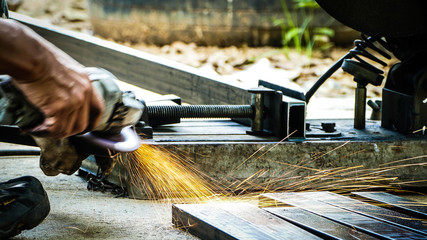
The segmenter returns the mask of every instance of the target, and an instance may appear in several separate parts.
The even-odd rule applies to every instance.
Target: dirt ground
[[[167,240],[178,239],[188,240],[197,239],[184,231],[174,228],[172,224],[171,204],[167,202],[135,200],[127,198],[116,198],[110,193],[93,192],[86,189],[87,185],[85,180],[75,175],[70,176],[64,175],[53,177],[45,176],[38,166],[39,162],[39,156],[0,156],[0,182],[24,175],[30,175],[40,179],[49,197],[51,208],[50,213],[44,221],[34,229],[25,231],[12,239],[18,240],[41,239],[106,239],[163,239]],[[0,143],[0,149],[22,148],[27,149],[32,147]]]
[[[126,42],[120,43],[140,50],[149,53],[189,65],[198,68],[202,68],[208,72],[237,79],[242,82],[249,81],[247,76],[257,72],[262,72],[262,76],[268,76],[272,78],[294,83],[300,86],[306,91],[310,88],[317,78],[323,74],[331,65],[345,54],[353,46],[343,47],[334,47],[324,52],[316,51],[311,58],[291,50],[285,55],[282,48],[266,47],[233,46],[222,48],[211,46],[198,46],[192,43],[175,42],[169,45],[161,46],[149,45],[141,43],[133,44]],[[23,0],[23,3],[16,12],[33,17],[46,20],[54,24],[65,28],[92,34],[90,19],[87,12],[87,0],[43,0],[35,1]],[[340,69],[316,92],[316,97],[329,97],[340,98],[353,96],[355,84],[351,75],[345,73]],[[381,96],[381,87],[368,86],[368,97],[377,98]]]

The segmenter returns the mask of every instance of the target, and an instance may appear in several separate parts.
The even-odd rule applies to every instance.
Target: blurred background
[[[294,84],[307,91],[314,81],[353,46],[353,42],[360,34],[334,20],[318,6],[315,0],[158,0],[8,0],[10,9],[22,14],[47,21],[55,25],[89,34],[198,68],[210,73],[236,79],[244,84],[256,81],[261,77],[267,80],[281,81],[285,84]],[[355,85],[351,77],[340,70],[315,93],[317,97],[352,97]],[[381,97],[381,87],[369,86],[368,97],[373,98]]]

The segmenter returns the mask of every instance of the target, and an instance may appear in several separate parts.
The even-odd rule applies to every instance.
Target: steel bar
[[[380,203],[389,205],[393,208],[401,210],[410,215],[427,219],[427,204],[414,201],[387,193],[383,192],[351,192],[355,195],[367,199]]]
[[[423,225],[421,220],[415,219],[411,216],[384,208],[370,204],[347,197],[329,192],[308,192],[306,193],[300,193],[303,197],[314,198],[319,201],[338,207],[361,214],[372,218],[392,224],[402,228],[405,228],[411,231],[414,231],[427,236],[427,228]]]
[[[172,219],[175,227],[182,228],[191,233],[203,239],[258,239],[262,240],[267,239],[288,240],[299,239],[321,239],[284,220],[254,206],[246,203],[225,203],[215,204],[174,204],[172,210]]]
[[[344,226],[336,222],[322,217],[299,208],[293,207],[268,207],[262,209],[271,213],[292,223],[314,234],[325,239],[359,239],[372,240],[377,238],[356,230],[350,227]]]
[[[307,198],[294,193],[278,193],[274,194],[263,194],[263,196],[296,207],[298,207],[305,210],[349,227],[352,227],[357,230],[381,239],[425,239],[425,235],[424,235],[411,231],[389,224],[349,211],[321,202],[314,198]]]
[[[33,139],[28,135],[26,135],[22,134],[21,130],[16,126],[2,125],[0,125],[0,142],[4,142],[32,146],[37,146]]]
[[[40,150],[38,149],[1,149],[0,152],[0,156],[34,156],[32,155],[39,156],[40,154]]]

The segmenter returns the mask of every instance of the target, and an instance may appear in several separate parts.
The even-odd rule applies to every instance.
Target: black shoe
[[[33,228],[42,222],[46,217],[50,210],[50,206],[48,197],[40,182],[36,178],[29,176],[25,176],[19,178],[13,179],[6,182],[0,183],[0,239],[6,239],[19,234],[21,231]]]

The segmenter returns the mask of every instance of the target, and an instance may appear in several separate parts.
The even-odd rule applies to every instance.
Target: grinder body
[[[116,84],[117,79],[114,75],[103,69],[97,68],[87,68],[88,75],[94,88],[104,100],[105,104],[105,109],[102,115],[99,123],[92,132],[79,134],[68,138],[60,139],[32,136],[35,142],[41,149],[40,166],[46,175],[56,175],[60,173],[71,174],[75,172],[80,166],[83,159],[92,154],[91,148],[103,148],[108,152],[110,151],[127,152],[136,150],[140,144],[140,139],[131,127],[138,122],[142,114],[143,106],[135,97],[132,92],[122,92]],[[10,77],[3,74],[0,78],[0,125],[15,125],[21,128],[28,128],[33,127],[43,122],[45,116],[26,99],[22,92],[13,85]]]

